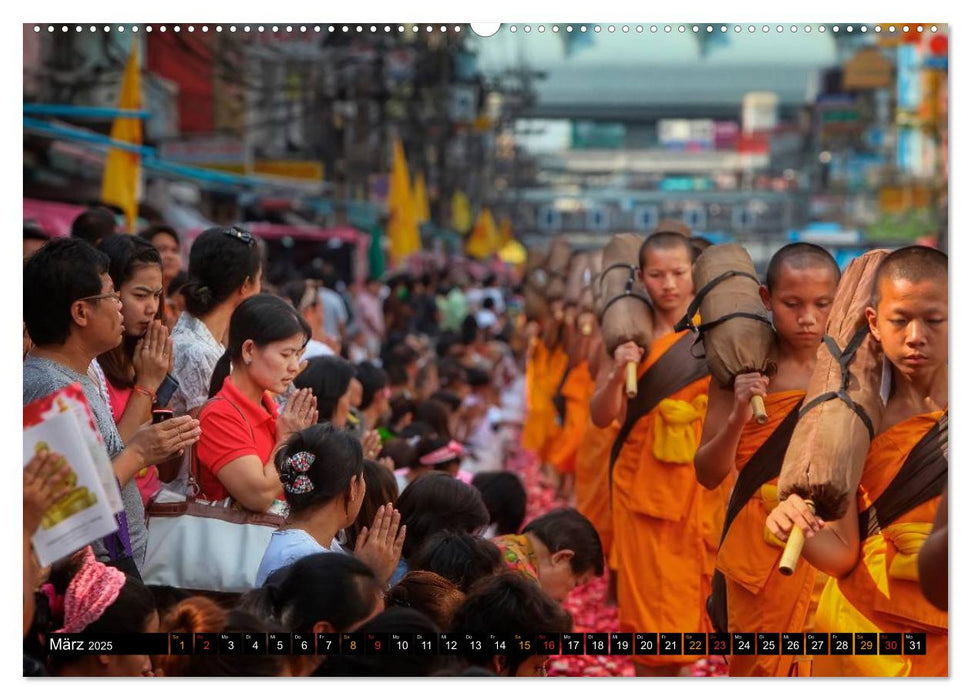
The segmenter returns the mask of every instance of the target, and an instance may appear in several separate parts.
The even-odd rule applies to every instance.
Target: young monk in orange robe
[[[839,269],[831,255],[819,246],[799,242],[780,249],[769,262],[765,284],[760,291],[765,307],[771,311],[777,340],[773,359],[778,371],[770,378],[758,373],[737,375],[733,389],[710,385],[708,408],[694,465],[698,481],[707,488],[717,488],[734,469],[741,473],[752,457],[803,399],[839,280]],[[765,531],[765,518],[778,502],[777,485],[782,453],[774,466],[775,476],[764,482],[735,516],[718,552],[716,567],[725,576],[728,632],[804,632],[817,571],[804,560],[790,578],[778,573],[778,562],[784,545]],[[730,655],[729,670],[731,676],[778,676],[797,675],[793,655]],[[754,421],[750,401],[753,396],[763,396],[768,420],[763,426]]]
[[[731,483],[711,493],[696,483],[692,461],[700,436],[710,377],[706,373],[670,394],[638,420],[626,438],[612,469],[612,505],[615,531],[610,560],[617,566],[619,622],[621,631],[710,631],[705,609],[722,518]],[[640,378],[687,332],[674,333],[673,328],[686,312],[692,297],[692,250],[687,238],[674,232],[652,233],[640,251],[641,275],[653,304],[654,338],[647,357],[635,343],[624,344],[615,349],[612,366],[598,387],[590,404],[593,424],[605,428],[616,420],[623,423],[627,409],[623,370],[629,361],[638,362]],[[633,657],[637,675],[662,676],[677,675],[699,655]],[[691,362],[687,345],[678,346],[686,362]]]
[[[825,524],[810,512],[803,501],[795,494],[775,508],[766,520],[768,528],[778,537],[785,540],[794,525],[807,533],[803,556],[814,566],[831,574],[816,612],[815,629],[822,632],[926,632],[926,654],[827,656],[813,659],[813,676],[946,676],[948,671],[947,613],[933,606],[922,595],[917,573],[917,554],[931,529],[942,496],[932,496],[889,522],[881,522],[876,534],[862,533],[858,515],[884,493],[918,441],[933,429],[947,407],[948,377],[948,321],[947,257],[937,250],[914,246],[894,251],[882,261],[875,277],[873,305],[865,310],[871,333],[879,342],[890,365],[892,381],[884,415],[867,455],[855,500],[841,520]],[[946,462],[937,461],[934,468],[946,470]]]
[[[613,520],[610,505],[610,490],[608,470],[611,449],[621,425],[614,420],[605,428],[599,428],[590,420],[588,398],[587,418],[576,455],[576,509],[591,521],[600,536],[604,551],[609,560],[613,536]],[[613,364],[604,360],[600,361],[599,355],[604,355],[602,340],[598,336],[591,351],[592,362],[590,366],[597,381],[604,381]]]

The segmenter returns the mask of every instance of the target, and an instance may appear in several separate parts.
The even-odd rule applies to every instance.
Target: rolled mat
[[[794,493],[813,503],[817,515],[825,521],[835,521],[845,514],[851,498],[854,498],[870,443],[882,420],[884,407],[880,395],[884,357],[878,342],[870,335],[864,311],[870,301],[872,287],[878,265],[889,251],[876,250],[865,253],[851,262],[840,280],[826,327],[823,343],[818,350],[816,364],[808,385],[805,401],[784,459],[778,484],[780,501]]]

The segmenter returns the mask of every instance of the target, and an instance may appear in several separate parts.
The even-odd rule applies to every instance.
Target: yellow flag
[[[453,194],[451,202],[452,222],[452,228],[459,233],[463,234],[467,233],[472,226],[472,219],[470,203],[468,199],[462,191],[456,190]]]
[[[467,253],[479,259],[486,259],[492,256],[499,248],[499,234],[493,216],[488,208],[483,207],[469,237],[467,245]]]
[[[135,233],[139,193],[140,171],[140,157],[137,153],[117,148],[110,148],[107,155],[103,177],[101,197],[104,202],[120,207],[124,211],[128,232]],[[119,109],[140,110],[142,106],[139,63],[137,41],[133,40],[132,46],[124,71],[118,107]],[[140,145],[142,141],[142,128],[141,119],[134,117],[115,117],[110,134],[111,139]]]
[[[387,203],[389,216],[388,235],[390,243],[392,264],[397,265],[407,256],[421,248],[421,241],[419,232],[414,200],[411,190],[407,165],[401,140],[395,139],[393,149],[392,169]]]
[[[423,174],[420,173],[416,175],[414,183],[414,207],[416,215],[416,219],[419,224],[430,220],[430,209]]]

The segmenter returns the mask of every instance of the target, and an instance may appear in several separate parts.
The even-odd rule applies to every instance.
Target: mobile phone
[[[175,392],[179,387],[177,380],[171,374],[167,374],[161,385],[159,387],[156,393],[156,405],[160,407],[166,406],[170,401]]]
[[[152,410],[152,423],[157,424],[173,418],[173,410],[169,408],[157,408]]]

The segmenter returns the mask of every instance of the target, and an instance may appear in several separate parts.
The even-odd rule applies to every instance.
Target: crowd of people
[[[574,508],[555,508],[525,523],[527,493],[521,478],[505,468],[508,455],[517,449],[524,408],[524,366],[527,343],[515,295],[491,274],[475,280],[464,270],[436,270],[344,285],[327,266],[303,270],[273,266],[261,242],[239,227],[214,227],[198,235],[186,252],[178,232],[160,224],[134,235],[117,230],[113,213],[96,207],[77,217],[70,237],[49,239],[36,225],[24,223],[23,404],[78,383],[90,407],[125,504],[116,517],[118,530],[42,570],[29,543],[45,511],[62,497],[64,460],[49,452],[40,452],[24,468],[24,673],[68,676],[544,675],[549,657],[517,653],[374,659],[335,656],[233,657],[48,654],[50,633],[213,632],[217,631],[539,633],[571,630],[571,618],[561,605],[572,589],[605,572],[602,544],[594,525]],[[178,583],[219,564],[192,560],[197,549],[174,556],[153,538],[154,512],[174,498],[234,514],[240,535],[226,549],[245,554],[234,566],[245,587]],[[243,530],[259,520],[275,523],[255,552]]]
[[[595,580],[609,579],[602,605],[617,610],[618,632],[926,632],[926,653],[835,656],[798,653],[731,655],[730,675],[947,675],[946,415],[947,403],[947,255],[928,247],[908,246],[883,256],[866,293],[865,328],[882,357],[882,410],[845,516],[826,523],[798,496],[778,497],[781,463],[803,405],[842,275],[828,251],[805,242],[786,245],[773,255],[758,291],[772,327],[771,371],[743,371],[724,387],[692,346],[693,266],[708,244],[680,226],[664,226],[642,241],[634,270],[651,318],[649,347],[625,341],[609,352],[595,314],[574,297],[550,299],[529,314],[526,287],[452,268],[343,285],[326,265],[304,270],[276,267],[271,277],[261,242],[238,227],[215,227],[200,234],[186,253],[175,230],[157,225],[135,236],[117,232],[110,212],[93,209],[77,219],[71,237],[51,240],[24,224],[24,404],[78,383],[91,407],[125,503],[115,533],[40,571],[29,544],[45,510],[63,496],[63,459],[38,453],[24,469],[24,665],[29,674],[207,676],[546,675],[548,655],[465,650],[454,656],[48,656],[45,641],[51,632],[217,632],[232,631],[527,634],[571,632],[568,598]],[[198,564],[154,547],[153,512],[175,495],[230,510],[240,524],[235,575],[245,586],[179,585],[177,577],[219,566],[220,551]],[[528,487],[510,465],[513,455],[531,460],[558,504],[526,521]],[[689,675],[701,657],[684,648],[682,655],[633,655],[637,676]],[[796,527],[806,535],[801,560],[788,578],[777,570],[782,550]],[[256,521],[274,524],[255,552],[241,533]],[[637,365],[638,398],[627,398],[630,364]],[[851,404],[849,380],[831,397]],[[754,420],[754,398],[763,401],[768,419]],[[945,449],[926,452],[929,436]]]

